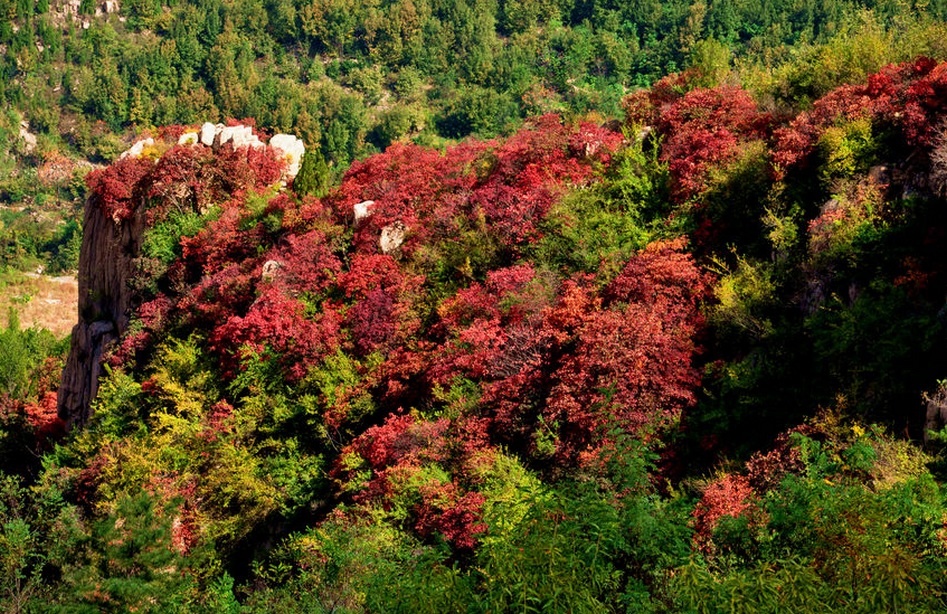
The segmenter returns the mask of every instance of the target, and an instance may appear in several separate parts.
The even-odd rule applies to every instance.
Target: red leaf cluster
[[[419,420],[410,415],[391,415],[384,424],[368,429],[343,451],[342,459],[356,457],[362,461],[362,468],[370,469],[371,477],[358,493],[357,500],[388,504],[396,497],[406,497],[412,501],[410,522],[421,537],[432,538],[437,534],[460,550],[475,548],[477,536],[487,528],[480,520],[481,508],[486,499],[482,494],[464,488],[459,482],[475,458],[457,454],[457,448],[452,442],[451,421],[447,419],[429,421]],[[422,477],[421,468],[430,464],[438,465],[458,475],[451,481]],[[332,475],[342,483],[354,479],[353,470],[337,466]]]
[[[86,177],[86,182],[104,214],[116,223],[130,218],[138,207],[148,205],[151,223],[161,220],[171,206],[183,210],[203,211],[208,205],[221,202],[241,190],[266,188],[279,180],[285,168],[285,161],[269,147],[235,149],[226,145],[215,150],[187,145],[174,145],[156,161],[147,156],[127,156],[102,169],[91,172]]]
[[[57,411],[57,393],[53,391],[46,391],[41,394],[38,399],[26,404],[24,408],[28,420],[35,430],[36,442],[38,449],[48,449],[52,443],[62,438],[66,432],[66,425],[59,417]]]
[[[430,240],[444,240],[453,237],[460,222],[475,227],[482,218],[510,249],[538,238],[538,225],[564,187],[589,181],[622,140],[622,134],[588,124],[572,127],[564,125],[557,116],[547,115],[532,121],[522,130],[503,142],[469,142],[453,147],[442,153],[406,144],[395,144],[382,154],[354,164],[345,177],[338,191],[328,198],[340,219],[349,220],[353,218],[352,208],[357,202],[372,201],[371,214],[356,226],[354,246],[361,251],[377,251],[380,230],[399,221],[410,233],[401,249],[406,254]]]
[[[306,305],[282,292],[276,285],[268,284],[262,291],[245,316],[231,315],[227,321],[215,329],[209,339],[212,348],[226,358],[239,359],[245,347],[262,356],[271,356],[274,351],[286,368],[289,378],[296,381],[305,376],[310,366],[316,363],[335,350],[339,342],[340,318],[337,312],[329,309],[311,317],[306,312]]]
[[[440,535],[457,549],[472,550],[477,544],[477,536],[485,532],[487,528],[486,524],[480,521],[482,507],[486,500],[485,496],[477,492],[463,492],[454,482],[440,483],[432,481],[421,486],[420,491],[422,502],[415,509],[416,520],[415,527],[419,534],[426,537],[436,534]]]
[[[645,432],[650,428],[667,426],[675,422],[684,408],[693,403],[700,376],[692,363],[697,350],[695,338],[702,323],[697,307],[706,290],[706,280],[689,255],[682,252],[682,242],[653,244],[630,261],[605,292],[607,302],[602,306],[586,298],[586,312],[573,324],[558,313],[553,328],[560,332],[574,330],[573,351],[563,357],[553,376],[554,383],[544,415],[546,423],[567,425],[559,452],[567,457],[588,453],[611,427],[628,432]],[[570,301],[574,307],[578,296],[573,295]]]
[[[707,488],[693,513],[695,533],[694,538],[695,546],[708,555],[714,551],[713,533],[723,517],[748,518],[754,524],[765,523],[764,514],[757,501],[758,497],[746,478],[735,474],[726,474]]]
[[[497,231],[511,245],[519,245],[539,238],[537,225],[545,216],[561,190],[567,185],[580,185],[592,177],[596,168],[592,162],[606,162],[621,139],[619,134],[586,124],[579,126],[578,130],[565,126],[556,115],[547,115],[534,120],[533,124],[515,134],[491,152],[488,159],[492,164],[489,173],[476,185],[470,198],[474,213],[482,211],[491,228]]]
[[[154,164],[150,158],[129,157],[117,161],[108,167],[90,172],[85,179],[89,190],[94,196],[99,207],[107,217],[117,223],[130,218],[140,203],[141,194],[142,180],[152,171]]]
[[[739,153],[741,143],[764,136],[769,117],[759,112],[756,104],[744,90],[730,86],[720,86],[715,88],[692,90],[661,110],[655,125],[665,137],[661,150],[661,159],[667,162],[672,181],[672,196],[680,203],[694,198],[706,188],[708,171],[715,166],[732,159]]]
[[[592,452],[611,427],[633,432],[674,424],[682,409],[692,403],[699,376],[691,361],[697,350],[694,338],[702,323],[697,306],[705,292],[706,281],[680,242],[655,244],[629,261],[624,271],[599,296],[580,278],[556,286],[525,265],[490,273],[485,284],[475,284],[443,303],[439,311],[445,340],[436,356],[430,377],[439,385],[448,387],[453,377],[462,376],[482,383],[482,407],[492,418],[497,436],[510,442],[541,436],[537,429],[552,429],[556,442],[555,453],[561,462],[570,463]]]
[[[890,65],[870,76],[865,84],[841,86],[815,103],[811,111],[802,113],[787,126],[775,131],[774,161],[778,169],[784,171],[793,165],[800,164],[811,154],[824,131],[838,122],[867,117],[874,121],[898,129],[910,146],[925,148],[931,146],[931,140],[947,109],[947,65],[937,63],[929,58],[921,57],[913,61]]]
[[[420,293],[423,278],[419,276],[403,275],[392,256],[374,254],[370,255],[356,254],[353,258],[348,271],[339,277],[339,286],[352,303],[346,311],[345,322],[357,351],[363,355],[382,348],[389,348],[407,343],[421,326],[413,308],[414,299]]]

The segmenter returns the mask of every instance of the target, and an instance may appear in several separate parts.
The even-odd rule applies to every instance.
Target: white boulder
[[[283,263],[276,260],[268,260],[263,266],[261,276],[261,280],[265,282],[273,280],[279,273],[279,272],[283,267]]]
[[[277,134],[270,139],[269,145],[275,149],[281,150],[286,157],[288,164],[285,174],[285,178],[289,179],[294,178],[299,171],[301,164],[302,158],[305,152],[305,146],[302,140],[294,135],[284,134]]]
[[[145,139],[137,141],[131,148],[121,154],[120,159],[124,159],[128,157],[140,157],[146,147],[151,147],[155,145],[154,139],[149,137]]]
[[[356,204],[353,206],[354,218],[356,224],[363,219],[370,217],[372,213],[371,208],[374,204],[374,200],[368,200]]]
[[[178,140],[178,145],[186,145],[197,144],[199,141],[199,134],[196,132],[190,131],[192,132],[186,132],[181,135]]]
[[[399,248],[405,240],[407,229],[401,221],[397,221],[392,224],[384,227],[381,232],[379,246],[383,254],[388,254]]]
[[[25,121],[20,121],[19,136],[22,140],[24,144],[24,149],[27,154],[32,153],[36,148],[38,144],[37,136],[29,131],[29,124]]]
[[[253,141],[258,140],[249,126],[240,125],[223,127],[219,130],[220,144],[231,143],[234,149],[250,146]]]
[[[217,130],[215,125],[209,122],[205,122],[202,126],[200,132],[200,142],[204,145],[209,147],[213,145]]]
[[[232,134],[231,141],[232,145],[236,149],[243,147],[249,147],[256,148],[263,145],[254,133],[252,127],[240,125],[241,126],[236,126]]]

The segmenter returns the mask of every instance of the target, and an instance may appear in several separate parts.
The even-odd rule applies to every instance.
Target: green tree
[[[299,171],[293,182],[293,190],[301,196],[311,195],[322,197],[327,193],[331,177],[329,168],[319,149],[311,148],[305,154]]]
[[[94,524],[84,553],[66,565],[63,589],[68,592],[65,601],[85,611],[91,607],[101,612],[143,612],[166,613],[186,611],[185,602],[192,580],[184,568],[184,561],[172,544],[171,531],[171,509],[160,510],[151,495],[143,491],[135,496],[120,498],[113,513]]]

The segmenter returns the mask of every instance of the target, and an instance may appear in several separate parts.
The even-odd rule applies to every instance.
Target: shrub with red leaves
[[[414,465],[426,462],[437,462],[445,459],[439,449],[446,445],[444,438],[449,422],[445,419],[433,421],[419,421],[415,416],[408,414],[391,414],[382,425],[370,427],[347,448],[345,452],[354,453],[366,462],[368,466],[376,475],[395,465]]]
[[[714,551],[713,534],[723,517],[746,518],[753,524],[761,524],[765,522],[765,514],[761,509],[757,501],[758,497],[746,478],[740,475],[728,474],[708,486],[693,513],[695,534],[694,538],[695,546],[707,555]]]
[[[538,225],[561,192],[569,185],[580,185],[594,176],[600,165],[605,164],[622,139],[622,134],[589,124],[573,127],[564,125],[558,116],[548,115],[533,120],[504,142],[469,142],[450,148],[444,153],[405,144],[394,144],[384,153],[354,164],[335,193],[329,197],[339,219],[352,220],[354,204],[372,200],[371,215],[357,224],[353,243],[359,251],[377,251],[380,229],[400,221],[408,230],[408,237],[400,250],[409,255],[416,247],[429,241],[451,239],[461,222],[474,228],[482,217],[510,249],[538,238]]]
[[[482,507],[486,500],[485,496],[477,492],[462,492],[454,482],[440,483],[432,481],[420,486],[421,503],[415,507],[414,512],[416,518],[414,526],[420,535],[426,537],[436,533],[459,550],[472,550],[477,544],[477,537],[488,529],[486,524],[480,521]]]
[[[346,311],[346,327],[350,330],[357,352],[365,355],[377,349],[404,344],[414,335],[420,326],[412,304],[420,293],[423,277],[404,275],[393,258],[387,255],[373,254],[356,254],[353,258],[348,271],[339,276],[339,287],[352,303]]]
[[[305,376],[310,366],[338,348],[341,322],[339,314],[329,308],[310,318],[303,303],[281,292],[277,286],[267,283],[245,316],[231,315],[226,322],[216,328],[209,338],[211,348],[220,354],[231,366],[235,366],[233,361],[239,360],[241,348],[248,348],[252,351],[263,356],[271,356],[273,352],[284,367],[290,380],[297,381]]]
[[[202,148],[186,146],[177,146],[164,153],[157,162],[149,179],[147,194],[154,204],[149,213],[149,222],[153,224],[163,219],[170,208],[184,211],[198,211],[220,198],[220,194],[213,194],[214,190],[204,166],[214,162],[212,153]]]
[[[189,268],[194,270],[196,274],[213,274],[230,267],[235,263],[241,263],[256,255],[257,246],[263,241],[263,229],[258,225],[245,229],[241,226],[243,214],[237,202],[229,202],[224,208],[219,219],[210,223],[195,236],[182,239],[183,259]]]
[[[108,167],[90,172],[86,177],[86,183],[97,204],[107,217],[117,223],[130,218],[139,204],[142,197],[144,185],[141,181],[154,169],[154,162],[149,158],[132,156],[117,161]]]
[[[797,433],[812,436],[816,429],[807,425],[803,425],[781,434],[776,439],[773,448],[767,452],[757,452],[745,463],[747,478],[750,484],[756,491],[761,493],[777,487],[788,474],[794,473],[801,474],[805,467],[799,447],[792,441],[792,434]]]
[[[288,293],[308,293],[317,296],[332,286],[342,270],[342,263],[336,255],[332,253],[324,233],[318,230],[287,236],[277,248],[267,253],[261,260],[276,263],[276,270],[270,273],[273,283]]]
[[[452,208],[457,204],[455,193],[471,186],[473,177],[466,175],[466,164],[472,157],[472,152],[464,156],[455,156],[453,150],[447,154],[409,144],[396,144],[388,148],[384,153],[353,164],[338,190],[328,199],[340,220],[352,219],[354,205],[364,201],[373,201],[370,216],[357,225],[353,243],[359,251],[376,252],[381,229],[396,222],[402,223],[410,232],[408,240],[402,249],[409,251],[416,245],[426,240],[431,232],[438,233],[459,213]]]
[[[50,448],[52,443],[62,438],[66,432],[66,423],[58,416],[57,405],[57,393],[53,391],[46,391],[35,401],[25,404],[25,413],[34,430],[38,448],[42,450]]]
[[[947,107],[947,64],[940,64],[929,58],[921,57],[911,62],[890,65],[870,76],[865,84],[841,86],[815,103],[811,111],[803,112],[787,126],[775,131],[774,161],[781,172],[806,161],[825,130],[841,121],[847,121],[867,117],[880,124],[894,128],[900,132],[908,145],[924,149],[930,147],[936,130],[945,114]]]
[[[626,124],[631,127],[640,128],[646,126],[653,126],[658,122],[663,110],[678,100],[687,92],[693,89],[699,76],[695,70],[690,69],[685,71],[665,76],[653,84],[650,88],[639,90],[625,97],[622,102],[622,106],[625,112]]]
[[[175,308],[186,317],[188,321],[195,325],[217,325],[227,320],[230,315],[246,313],[255,298],[255,291],[257,278],[254,274],[254,269],[236,264],[232,264],[220,270],[204,277],[185,294],[178,298]]]
[[[410,501],[411,523],[419,536],[430,539],[439,536],[459,549],[474,549],[478,535],[487,529],[480,519],[481,508],[486,499],[478,492],[465,490],[456,480],[446,481],[429,477],[422,473],[422,467],[432,464],[463,474],[472,457],[454,455],[457,446],[452,442],[450,421],[444,418],[432,421],[419,420],[411,415],[392,415],[381,425],[369,428],[343,451],[342,459],[358,458],[363,463],[357,467],[337,465],[332,476],[341,483],[349,483],[358,476],[357,471],[366,469],[370,471],[368,481],[362,484],[350,484],[348,488],[357,488],[356,501],[388,504],[394,498],[403,497]]]
[[[756,104],[745,90],[730,86],[722,86],[710,89],[695,89],[661,108],[654,122],[656,128],[665,138],[661,150],[661,159],[667,163],[671,177],[672,196],[679,202],[685,202],[699,195],[707,186],[708,173],[711,168],[733,159],[739,154],[741,144],[765,135],[769,117],[759,112]]]
[[[526,265],[491,272],[484,284],[474,284],[440,305],[440,326],[447,341],[438,349],[430,375],[434,383],[447,388],[457,375],[482,383],[482,407],[494,421],[494,433],[507,442],[541,439],[536,429],[553,429],[557,459],[567,465],[592,452],[611,427],[637,433],[674,424],[682,409],[692,403],[700,377],[692,362],[697,349],[695,337],[702,324],[697,305],[704,296],[707,281],[680,242],[655,243],[629,261],[622,273],[598,296],[582,278],[565,282],[559,288]]]
[[[435,382],[445,385],[451,377],[461,373],[475,378],[502,379],[517,372],[526,365],[525,356],[532,354],[538,358],[537,348],[540,341],[538,333],[541,311],[553,301],[553,289],[548,281],[537,277],[535,270],[530,265],[520,265],[488,273],[485,284],[473,284],[442,304],[439,310],[440,325],[449,336],[449,342],[441,347],[432,376]]]
[[[557,453],[564,458],[574,458],[596,444],[609,428],[620,428],[629,433],[673,424],[684,408],[693,403],[700,376],[692,361],[697,351],[695,338],[702,323],[697,304],[705,294],[706,281],[691,257],[682,252],[682,242],[653,244],[631,260],[605,293],[608,300],[604,305],[588,299],[576,301],[577,295],[571,297],[572,305],[580,309],[579,314],[555,313],[549,327],[562,337],[574,330],[568,342],[575,348],[563,357],[553,376],[554,382],[544,414],[546,424],[558,423],[564,428]]]
[[[584,124],[577,129],[564,125],[557,115],[545,115],[535,120],[490,152],[491,170],[474,189],[470,199],[475,212],[482,211],[491,228],[499,233],[508,245],[515,246],[538,239],[538,226],[561,191],[568,186],[580,185],[595,175],[596,163],[605,163],[621,140],[621,134]]]

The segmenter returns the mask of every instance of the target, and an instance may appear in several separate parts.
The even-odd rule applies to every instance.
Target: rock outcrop
[[[305,151],[304,143],[297,137],[293,135],[283,134],[277,134],[270,139],[269,144],[273,148],[282,150],[286,157],[288,166],[286,172],[286,177],[293,178],[298,174]]]
[[[373,200],[368,200],[355,204],[353,207],[354,220],[356,224],[362,220],[371,216],[371,207],[375,204]]]
[[[93,194],[87,199],[84,218],[84,232],[78,275],[79,289],[78,322],[73,329],[70,350],[59,391],[58,415],[71,426],[84,424],[90,416],[90,406],[97,393],[99,380],[104,371],[103,358],[127,330],[137,298],[128,283],[136,274],[148,217],[143,201],[131,203],[129,215],[109,215],[99,196]],[[268,146],[273,148],[278,157],[285,156],[287,167],[282,176],[284,186],[297,173],[305,148],[303,142],[293,135],[276,134],[267,145],[247,125],[228,126],[206,123],[198,130],[185,131],[174,143],[157,143],[151,138],[141,139],[120,156],[122,160],[152,155],[174,146],[212,147],[215,151],[222,147],[256,149]],[[274,263],[263,274],[276,277],[279,270],[279,263]]]
[[[298,174],[305,151],[305,143],[294,135],[284,134],[275,134],[267,144],[263,142],[250,126],[240,125],[228,126],[206,122],[197,130],[188,130],[181,134],[177,141],[177,145],[200,145],[216,148],[229,144],[235,149],[246,148],[256,149],[268,146],[281,151],[286,161],[286,169],[284,173],[284,180],[291,180]],[[121,154],[120,159],[128,157],[139,157],[150,147],[156,146],[153,138],[147,138],[138,141],[130,148]]]
[[[80,257],[78,280],[79,284],[78,309],[79,321],[73,328],[70,351],[59,390],[58,407],[59,416],[71,426],[84,424],[88,419],[91,400],[96,396],[99,378],[103,373],[103,357],[109,347],[128,329],[132,293],[127,283],[135,272],[135,260],[140,253],[144,233],[146,216],[143,208],[137,208],[132,217],[117,223],[103,211],[96,201],[96,197],[91,197],[86,204],[84,219],[84,231]]]
[[[37,136],[29,131],[29,123],[21,120],[19,130],[19,136],[23,143],[23,149],[25,153],[30,154],[34,152],[38,143]]]
[[[148,138],[137,141],[132,147],[121,154],[120,159],[123,159],[129,157],[140,157],[144,152],[146,148],[155,146],[154,138]]]
[[[397,221],[392,224],[382,228],[381,234],[379,240],[379,245],[380,249],[383,254],[390,254],[399,248],[405,240],[407,229],[405,225],[401,221]]]

